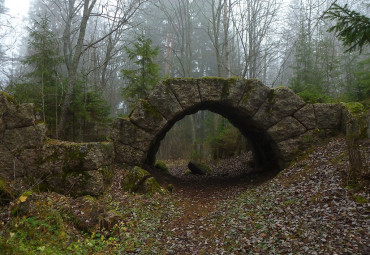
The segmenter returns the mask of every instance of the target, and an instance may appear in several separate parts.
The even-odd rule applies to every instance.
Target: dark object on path
[[[208,172],[210,172],[210,168],[204,164],[203,163],[199,163],[190,161],[188,164],[189,171],[190,169],[192,173],[193,174],[204,175]]]

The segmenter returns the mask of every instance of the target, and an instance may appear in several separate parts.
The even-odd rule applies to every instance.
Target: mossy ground
[[[151,195],[141,195],[122,191],[119,187],[119,174],[113,179],[116,184],[102,196],[94,200],[104,205],[106,212],[113,211],[119,218],[119,222],[109,229],[86,231],[79,229],[72,216],[59,210],[63,199],[53,193],[42,193],[33,202],[34,208],[18,215],[6,216],[7,207],[0,207],[0,251],[4,254],[167,254],[287,254],[307,254],[311,251],[320,254],[364,254],[369,243],[368,228],[368,219],[366,215],[366,207],[370,194],[366,185],[361,189],[345,188],[345,168],[348,163],[344,137],[329,140],[329,144],[317,148],[272,179],[261,183],[252,178],[248,184],[217,186],[213,183],[206,187],[198,183],[193,183],[181,186],[174,185],[172,193],[158,193]]]

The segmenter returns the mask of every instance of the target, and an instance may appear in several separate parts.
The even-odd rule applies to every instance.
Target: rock
[[[253,117],[253,120],[258,124],[256,125],[262,128],[267,129],[279,121],[288,116],[292,114],[305,105],[305,102],[297,95],[288,88],[284,87],[281,87],[271,90],[266,100],[257,112]]]
[[[132,166],[137,165],[143,165],[145,162],[147,153],[140,150],[134,148],[128,145],[121,144],[119,143],[115,143],[114,146],[116,155],[115,162],[120,163],[124,163]]]
[[[155,164],[155,168],[157,168],[158,169],[164,173],[169,174],[169,171],[167,165],[162,161],[157,161]]]
[[[3,114],[3,119],[6,125],[7,130],[8,129],[19,128],[33,126],[35,123],[35,118],[34,105],[29,103],[25,104],[22,104],[18,105],[10,104],[7,111]]]
[[[13,106],[11,105],[16,105],[17,103],[14,97],[13,97],[6,93],[2,91],[0,91],[0,117],[2,117],[4,113],[8,111],[9,107]]]
[[[115,143],[119,143],[130,146],[136,149],[143,151],[149,150],[151,143],[150,143],[154,138],[154,136],[132,123],[129,119],[118,118],[114,121],[111,133],[111,138]]]
[[[114,162],[114,148],[112,143],[108,142],[98,142],[94,143],[87,143],[80,146],[84,146],[86,151],[83,160],[83,166],[85,169],[92,170],[96,170],[102,167],[112,165]]]
[[[73,196],[88,195],[96,196],[100,194],[104,191],[104,186],[106,179],[104,178],[112,169],[114,157],[113,145],[110,143],[77,143],[63,142],[55,140],[48,140],[43,149],[42,157],[38,163],[39,172],[44,176],[43,190],[47,190],[56,191],[63,194],[68,194]]]
[[[322,129],[339,129],[341,124],[341,118],[342,112],[341,105],[339,104],[314,104],[314,107],[316,116],[317,124],[317,128]]]
[[[188,109],[193,107],[201,102],[201,100],[198,87],[198,79],[188,78],[171,78],[173,79],[168,79],[163,82],[171,89],[171,90],[175,96],[182,107],[182,109]]]
[[[212,77],[207,77],[199,79],[198,85],[199,87],[200,98],[202,102],[209,102],[220,101],[228,96],[230,88],[230,86],[236,82],[236,79],[227,79]]]
[[[14,178],[20,178],[25,176],[27,172],[23,163],[10,151],[3,145],[0,144],[0,176],[5,180],[7,181],[14,180]]]
[[[163,192],[160,186],[156,180],[152,177],[150,173],[143,169],[139,167],[136,166],[130,170],[128,170],[128,172],[124,177],[121,184],[123,190],[125,191],[144,194],[151,194],[159,192]]]
[[[150,133],[155,133],[163,128],[167,122],[166,120],[159,111],[152,106],[147,100],[142,99],[138,102],[129,117],[131,122],[132,122],[139,127]]]
[[[302,134],[306,131],[306,128],[298,121],[294,118],[290,116],[288,116],[270,128],[269,128],[267,132],[272,138],[275,142],[279,142],[285,140],[289,138],[295,137]]]
[[[188,163],[188,168],[192,173],[193,174],[204,175],[211,171],[209,167],[202,163],[192,161]]]
[[[246,87],[250,84],[250,80],[240,79],[233,79],[236,81],[230,82],[228,83],[228,87],[226,91],[226,97],[224,97],[222,101],[228,105],[230,105],[233,107],[239,107],[239,102],[241,102],[243,96],[246,90]]]
[[[5,124],[1,117],[1,114],[0,117],[0,137],[4,136],[3,135],[4,130],[5,132]],[[0,138],[0,142],[1,144],[1,140]]]
[[[301,135],[300,136],[288,139],[279,143],[278,144],[283,161],[288,162],[294,159],[294,157],[298,155],[298,152],[301,152],[305,150],[310,146],[314,145],[317,140],[317,138],[313,130],[310,130]]]
[[[168,120],[169,120],[179,115],[182,111],[183,110],[181,106],[176,97],[171,90],[170,86],[165,82],[160,82],[154,89],[150,96],[148,98],[148,102],[156,109]]]
[[[250,80],[246,80],[246,86],[244,91],[243,92],[242,97],[239,103],[239,107],[243,111],[250,117],[254,116],[254,115],[266,100],[270,93],[271,89],[264,85],[259,81],[255,79],[248,79]]]
[[[306,129],[311,130],[309,129],[314,129],[316,125],[316,120],[314,108],[312,104],[307,104],[295,113],[294,112],[294,117],[306,127]]]
[[[64,172],[57,174],[52,175],[46,178],[41,185],[41,189],[44,191],[52,191],[67,195],[73,196],[73,197],[86,195],[97,196],[103,193],[104,189],[104,184],[103,173],[97,169],[93,171],[77,172]]]
[[[18,151],[31,148],[41,148],[45,139],[46,135],[46,126],[43,124],[37,124],[39,125],[20,128],[8,129],[5,130],[3,140],[3,144],[11,151]]]

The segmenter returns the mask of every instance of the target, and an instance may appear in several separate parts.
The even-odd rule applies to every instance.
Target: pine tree
[[[134,103],[140,98],[144,98],[148,96],[150,92],[158,82],[160,78],[159,74],[160,66],[153,61],[159,53],[159,48],[157,47],[153,49],[151,45],[152,43],[151,39],[147,39],[143,36],[139,36],[136,43],[134,43],[133,48],[124,47],[129,59],[130,61],[131,59],[133,66],[131,69],[127,69],[121,70],[123,77],[127,82],[127,86],[122,89],[122,96],[130,103]]]
[[[33,25],[30,31],[28,46],[28,54],[22,62],[22,63],[26,65],[29,71],[26,75],[26,82],[21,84],[12,84],[10,87],[16,97],[22,102],[33,102],[42,114],[44,122],[48,124],[49,130],[56,130],[58,115],[58,110],[61,94],[61,85],[58,78],[58,67],[61,62],[61,59],[58,55],[56,44],[57,41],[54,34],[50,29],[50,23],[48,18],[44,16],[33,20]]]
[[[367,17],[355,11],[349,9],[347,4],[343,7],[340,6],[334,3],[331,6],[325,14],[325,18],[332,20],[337,20],[337,24],[329,28],[328,32],[335,32],[340,40],[343,41],[344,46],[350,47],[346,51],[348,52],[357,50],[358,48],[361,52],[366,45],[370,45],[370,18]]]

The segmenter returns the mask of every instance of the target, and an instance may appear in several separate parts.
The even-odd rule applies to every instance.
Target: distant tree
[[[367,17],[355,11],[349,9],[347,4],[343,7],[340,6],[334,3],[326,12],[324,18],[337,21],[336,25],[329,28],[328,32],[335,32],[340,40],[343,41],[344,46],[350,47],[345,51],[349,52],[357,50],[357,49],[361,51],[366,45],[370,45],[370,18]]]
[[[122,90],[122,96],[130,103],[136,102],[140,98],[144,98],[149,95],[149,93],[158,82],[160,78],[159,74],[160,66],[153,61],[159,53],[159,47],[153,48],[151,47],[152,42],[151,39],[147,39],[143,36],[139,36],[134,44],[132,48],[126,47],[124,48],[129,58],[132,62],[132,68],[126,69],[121,70],[123,77],[127,81],[127,85]]]
[[[22,63],[26,65],[28,71],[25,76],[26,79],[24,83],[12,84],[9,88],[21,102],[33,102],[42,113],[44,122],[48,122],[49,130],[55,130],[57,126],[58,114],[58,108],[60,103],[61,91],[61,85],[58,79],[58,74],[57,70],[60,63],[61,63],[61,59],[58,55],[55,36],[53,32],[50,29],[48,17],[43,16],[33,20],[33,25],[30,30],[30,34],[28,40],[28,55],[23,59]]]

